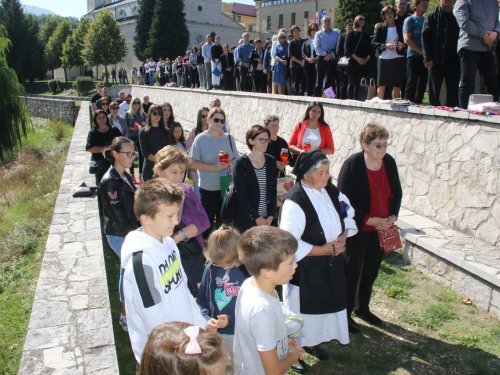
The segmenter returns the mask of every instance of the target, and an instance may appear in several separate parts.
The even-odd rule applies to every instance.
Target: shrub
[[[65,138],[67,132],[66,129],[67,129],[69,125],[62,121],[52,120],[51,120],[48,125],[50,130],[56,141],[60,142],[61,141]]]
[[[54,94],[58,91],[60,91],[60,87],[59,86],[60,82],[61,81],[53,79],[55,80],[50,80],[48,83],[49,90]]]
[[[91,77],[81,76],[83,77],[78,77],[75,82],[76,86],[76,89],[79,95],[85,96],[89,94],[95,89],[95,85]]]

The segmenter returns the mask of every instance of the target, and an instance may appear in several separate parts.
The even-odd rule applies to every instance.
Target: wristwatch
[[[182,228],[180,231],[183,236],[183,242],[187,242],[189,241],[189,237],[186,234]]]

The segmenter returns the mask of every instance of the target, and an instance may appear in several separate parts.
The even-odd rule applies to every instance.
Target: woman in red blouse
[[[288,143],[290,151],[297,156],[302,152],[312,150],[319,149],[326,155],[334,154],[334,144],[332,134],[329,126],[324,119],[324,110],[322,104],[318,102],[311,102],[307,108],[303,120],[295,125]]]
[[[373,285],[378,275],[378,271],[384,254],[381,250],[377,232],[389,229],[397,219],[401,205],[402,193],[396,162],[387,152],[389,133],[384,127],[373,124],[367,124],[363,130],[359,139],[363,151],[352,155],[342,165],[338,180],[338,189],[349,198],[351,204],[355,211],[355,220],[359,230],[357,234],[347,240],[345,253],[346,265],[345,269],[347,293],[347,312],[350,333],[357,333],[360,329],[351,316],[352,311],[358,317],[374,325],[380,325],[383,321],[370,311],[369,306]]]

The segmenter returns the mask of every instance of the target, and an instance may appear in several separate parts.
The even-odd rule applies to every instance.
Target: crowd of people
[[[359,90],[363,78],[369,84],[372,78],[377,88],[377,97],[382,100],[402,98],[414,103],[422,103],[426,89],[430,105],[467,108],[469,97],[474,91],[476,72],[479,68],[486,90],[498,102],[499,76],[494,54],[499,62],[500,51],[496,44],[500,30],[498,2],[494,0],[475,1],[459,0],[440,0],[437,8],[427,14],[429,1],[425,0],[396,0],[395,7],[389,5],[382,7],[380,20],[367,20],[363,13],[345,22],[343,31],[332,28],[332,20],[327,15],[321,19],[321,27],[312,21],[307,27],[307,38],[302,38],[300,27],[293,25],[288,33],[283,27],[275,36],[264,41],[257,39],[251,41],[248,33],[244,33],[237,46],[222,43],[219,36],[206,35],[206,42],[192,48],[174,60],[160,58],[156,63],[152,58],[132,70],[132,79],[135,83],[153,85],[157,80],[161,86],[250,91],[264,93],[321,97],[325,89],[332,88],[338,99],[365,100],[367,94]],[[441,102],[440,95],[442,81],[446,81],[446,99]],[[365,29],[368,22],[375,26],[373,31]]]
[[[331,182],[329,156],[335,152],[334,140],[321,103],[312,101],[295,125],[288,141],[279,136],[280,117],[267,115],[260,125],[249,126],[245,136],[249,153],[240,156],[234,137],[227,132],[227,118],[218,98],[197,110],[197,120],[185,141],[183,127],[174,118],[174,108],[168,103],[158,104],[123,94],[117,101],[111,98],[103,85],[93,99],[94,115],[86,146],[96,167],[94,171],[104,218],[104,232],[109,245],[121,261],[118,290],[123,308],[118,322],[128,332],[140,374],[178,373],[225,374],[229,367],[237,374],[285,373],[289,367],[300,373],[308,370],[302,357],[305,352],[325,361],[330,357],[322,344],[334,340],[343,345],[349,344],[349,335],[361,331],[354,316],[378,326],[383,321],[370,311],[371,292],[383,256],[378,235],[392,226],[397,218],[401,204],[402,192],[395,160],[387,153],[389,132],[377,124],[367,124],[358,138],[362,151],[345,160],[338,177],[338,187]],[[230,172],[237,196],[235,219],[228,223],[220,219],[224,193],[220,179]],[[286,175],[286,164],[293,166],[294,186],[290,185],[280,208],[277,193],[278,182]],[[134,172],[134,161],[139,155],[140,179]],[[276,291],[278,285],[283,285],[281,300]],[[124,117],[118,115],[123,105],[127,106]],[[163,371],[152,371],[160,365]]]

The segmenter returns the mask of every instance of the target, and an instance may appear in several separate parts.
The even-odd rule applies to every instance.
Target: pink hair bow
[[[201,329],[197,326],[190,326],[183,330],[190,339],[190,341],[187,346],[185,352],[185,354],[198,354],[202,352],[199,344],[197,340],[199,333],[199,329]]]

